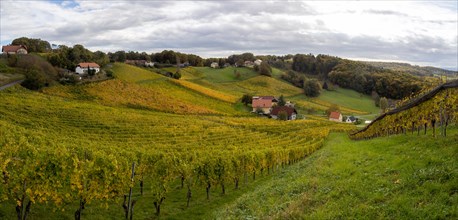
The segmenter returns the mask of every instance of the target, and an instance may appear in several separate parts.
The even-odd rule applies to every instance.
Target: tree
[[[379,105],[383,113],[384,112],[387,110],[388,106],[388,102],[387,98],[383,97],[380,98],[380,103]]]
[[[244,94],[242,97],[241,102],[245,104],[246,107],[247,105],[252,103],[252,96],[249,94]]]
[[[328,116],[332,113],[330,112],[340,112],[340,108],[337,104],[333,104],[325,111],[327,116]]]
[[[180,71],[178,71],[176,72],[171,76],[175,79],[180,79],[182,75],[181,75]]]
[[[46,86],[46,77],[43,72],[33,69],[32,70],[28,70],[25,74],[25,80],[20,84],[23,86],[28,89],[33,90],[38,90]]]
[[[329,87],[328,86],[327,82],[324,82],[323,86],[322,87],[323,89],[328,90]]]
[[[279,98],[278,102],[278,106],[285,106],[286,102],[282,94]]]
[[[304,91],[305,95],[309,96],[310,97],[315,97],[319,96],[321,88],[319,83],[318,80],[314,79],[309,79],[304,82]]]
[[[92,69],[88,66],[87,72],[90,77],[92,78],[95,74],[96,73],[95,69]]]
[[[51,46],[49,43],[49,42],[39,39],[35,39],[31,38],[22,37],[20,38],[15,39],[12,41],[12,45],[25,45],[27,48],[27,50],[29,53],[34,52],[39,53],[43,53],[47,52],[51,50]]]
[[[284,121],[288,120],[288,113],[285,111],[280,111],[278,114],[278,119],[280,120],[284,120]]]
[[[269,64],[266,63],[268,62],[262,62],[259,67],[259,72],[262,76],[263,75],[271,77],[272,75],[272,69]]]

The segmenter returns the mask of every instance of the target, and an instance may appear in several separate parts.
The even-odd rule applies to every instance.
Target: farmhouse
[[[287,114],[287,120],[295,120],[297,115],[297,111],[294,108],[286,106],[276,106],[275,108],[274,106],[271,112],[271,117],[275,119],[278,119],[280,114],[283,112]]]
[[[216,62],[212,62],[210,66],[212,68],[218,68],[219,66],[220,65]]]
[[[23,45],[9,45],[7,46],[2,46],[2,52],[5,54],[28,54],[27,47]]]
[[[155,63],[150,61],[148,62],[149,61],[145,62],[144,66],[145,64],[145,67],[154,67]]]
[[[245,61],[244,64],[245,67],[253,67],[254,65],[255,64],[251,61]]]
[[[95,70],[95,73],[98,73],[100,70],[100,66],[98,64],[94,63],[79,63],[76,68],[75,71],[77,74],[87,74],[88,70],[88,69]]]
[[[278,101],[275,97],[271,96],[255,96],[253,97],[252,98],[252,104],[253,112],[262,111],[262,113],[266,114],[270,114],[272,107],[276,105]]]
[[[258,66],[261,65],[261,64],[263,61],[259,59],[258,59],[254,61],[254,65]]]
[[[346,123],[353,123],[357,121],[357,118],[353,116],[349,116],[348,118],[347,116]]]
[[[338,122],[342,122],[342,114],[339,112],[331,112],[330,117],[329,115],[329,120],[332,121]]]

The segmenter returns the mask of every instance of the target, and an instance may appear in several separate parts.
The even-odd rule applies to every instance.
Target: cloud
[[[295,1],[288,2],[270,1],[265,2],[257,1],[163,1],[86,1],[82,0],[68,1],[18,1],[6,0],[1,2],[1,41],[4,45],[16,38],[24,36],[45,39],[52,43],[69,45],[82,44],[92,50],[113,51],[118,50],[156,52],[167,48],[189,53],[194,53],[206,57],[223,57],[234,53],[251,52],[258,54],[270,54],[321,53],[350,58],[378,59],[383,60],[399,60],[420,64],[458,68],[458,32],[457,3],[443,2],[399,2],[365,1],[337,2]]]

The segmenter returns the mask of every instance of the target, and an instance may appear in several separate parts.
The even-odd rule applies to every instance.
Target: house
[[[295,106],[295,104],[289,101],[286,101],[285,106],[287,106],[291,108],[294,108]]]
[[[329,120],[332,121],[338,122],[342,122],[342,114],[339,112],[331,112],[330,117],[329,115]]]
[[[277,103],[278,101],[275,97],[271,96],[256,96],[252,97],[252,104],[253,112],[258,112],[256,111],[260,110],[265,114],[270,114],[271,111],[273,106],[274,107]]]
[[[258,66],[261,65],[261,64],[263,61],[259,59],[258,59],[254,61],[254,65]]]
[[[28,53],[27,48],[25,45],[10,45],[6,46],[2,46],[2,52],[5,54],[26,54]]]
[[[190,66],[190,63],[188,62],[183,62],[185,63],[181,63],[179,66],[180,68],[184,68]]]
[[[77,74],[87,74],[88,69],[95,70],[95,73],[98,73],[100,70],[100,66],[98,64],[94,63],[79,63],[76,68],[75,71]]]
[[[254,65],[255,64],[251,61],[245,61],[244,64],[245,67],[253,67]]]
[[[150,61],[151,62],[146,61],[148,62],[145,62],[144,66],[145,64],[145,67],[154,67],[155,63]]]
[[[296,120],[297,115],[297,111],[294,108],[286,106],[274,106],[271,112],[271,117],[275,119],[278,119],[279,113],[280,115],[283,111],[284,112],[287,114],[287,120]]]
[[[349,116],[348,118],[347,116],[346,123],[353,123],[357,121],[357,120],[358,119],[353,116]]]
[[[225,69],[226,67],[230,67],[231,66],[230,63],[225,63],[224,65]]]
[[[212,62],[210,66],[212,68],[218,68],[219,66],[220,65],[216,62]]]

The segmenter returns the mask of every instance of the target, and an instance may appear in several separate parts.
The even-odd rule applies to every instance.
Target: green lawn
[[[234,67],[229,67],[220,69],[216,69],[208,67],[195,67],[193,68],[203,73],[203,76],[207,81],[215,83],[222,83],[227,82],[240,81],[248,79],[254,77],[258,75],[260,75],[253,70],[253,69],[242,67],[238,68]],[[236,71],[240,73],[240,78],[236,78],[235,70]]]
[[[215,212],[215,217],[230,219],[382,219],[458,219],[458,149],[456,144],[458,140],[458,130],[456,125],[448,137],[433,138],[431,134],[418,136],[409,134],[363,141],[352,141],[344,134],[331,134],[324,147],[308,158],[275,175],[272,180],[263,185],[259,185],[255,191],[245,194],[235,202],[222,208]]]
[[[279,79],[280,79],[280,78],[284,71],[276,68],[272,68],[272,77]]]
[[[379,108],[375,106],[373,99],[367,95],[361,94],[353,90],[347,89],[339,88],[334,91],[329,91],[323,90],[318,99],[328,102],[337,104],[337,105],[362,111],[372,114],[375,114],[380,112]]]

